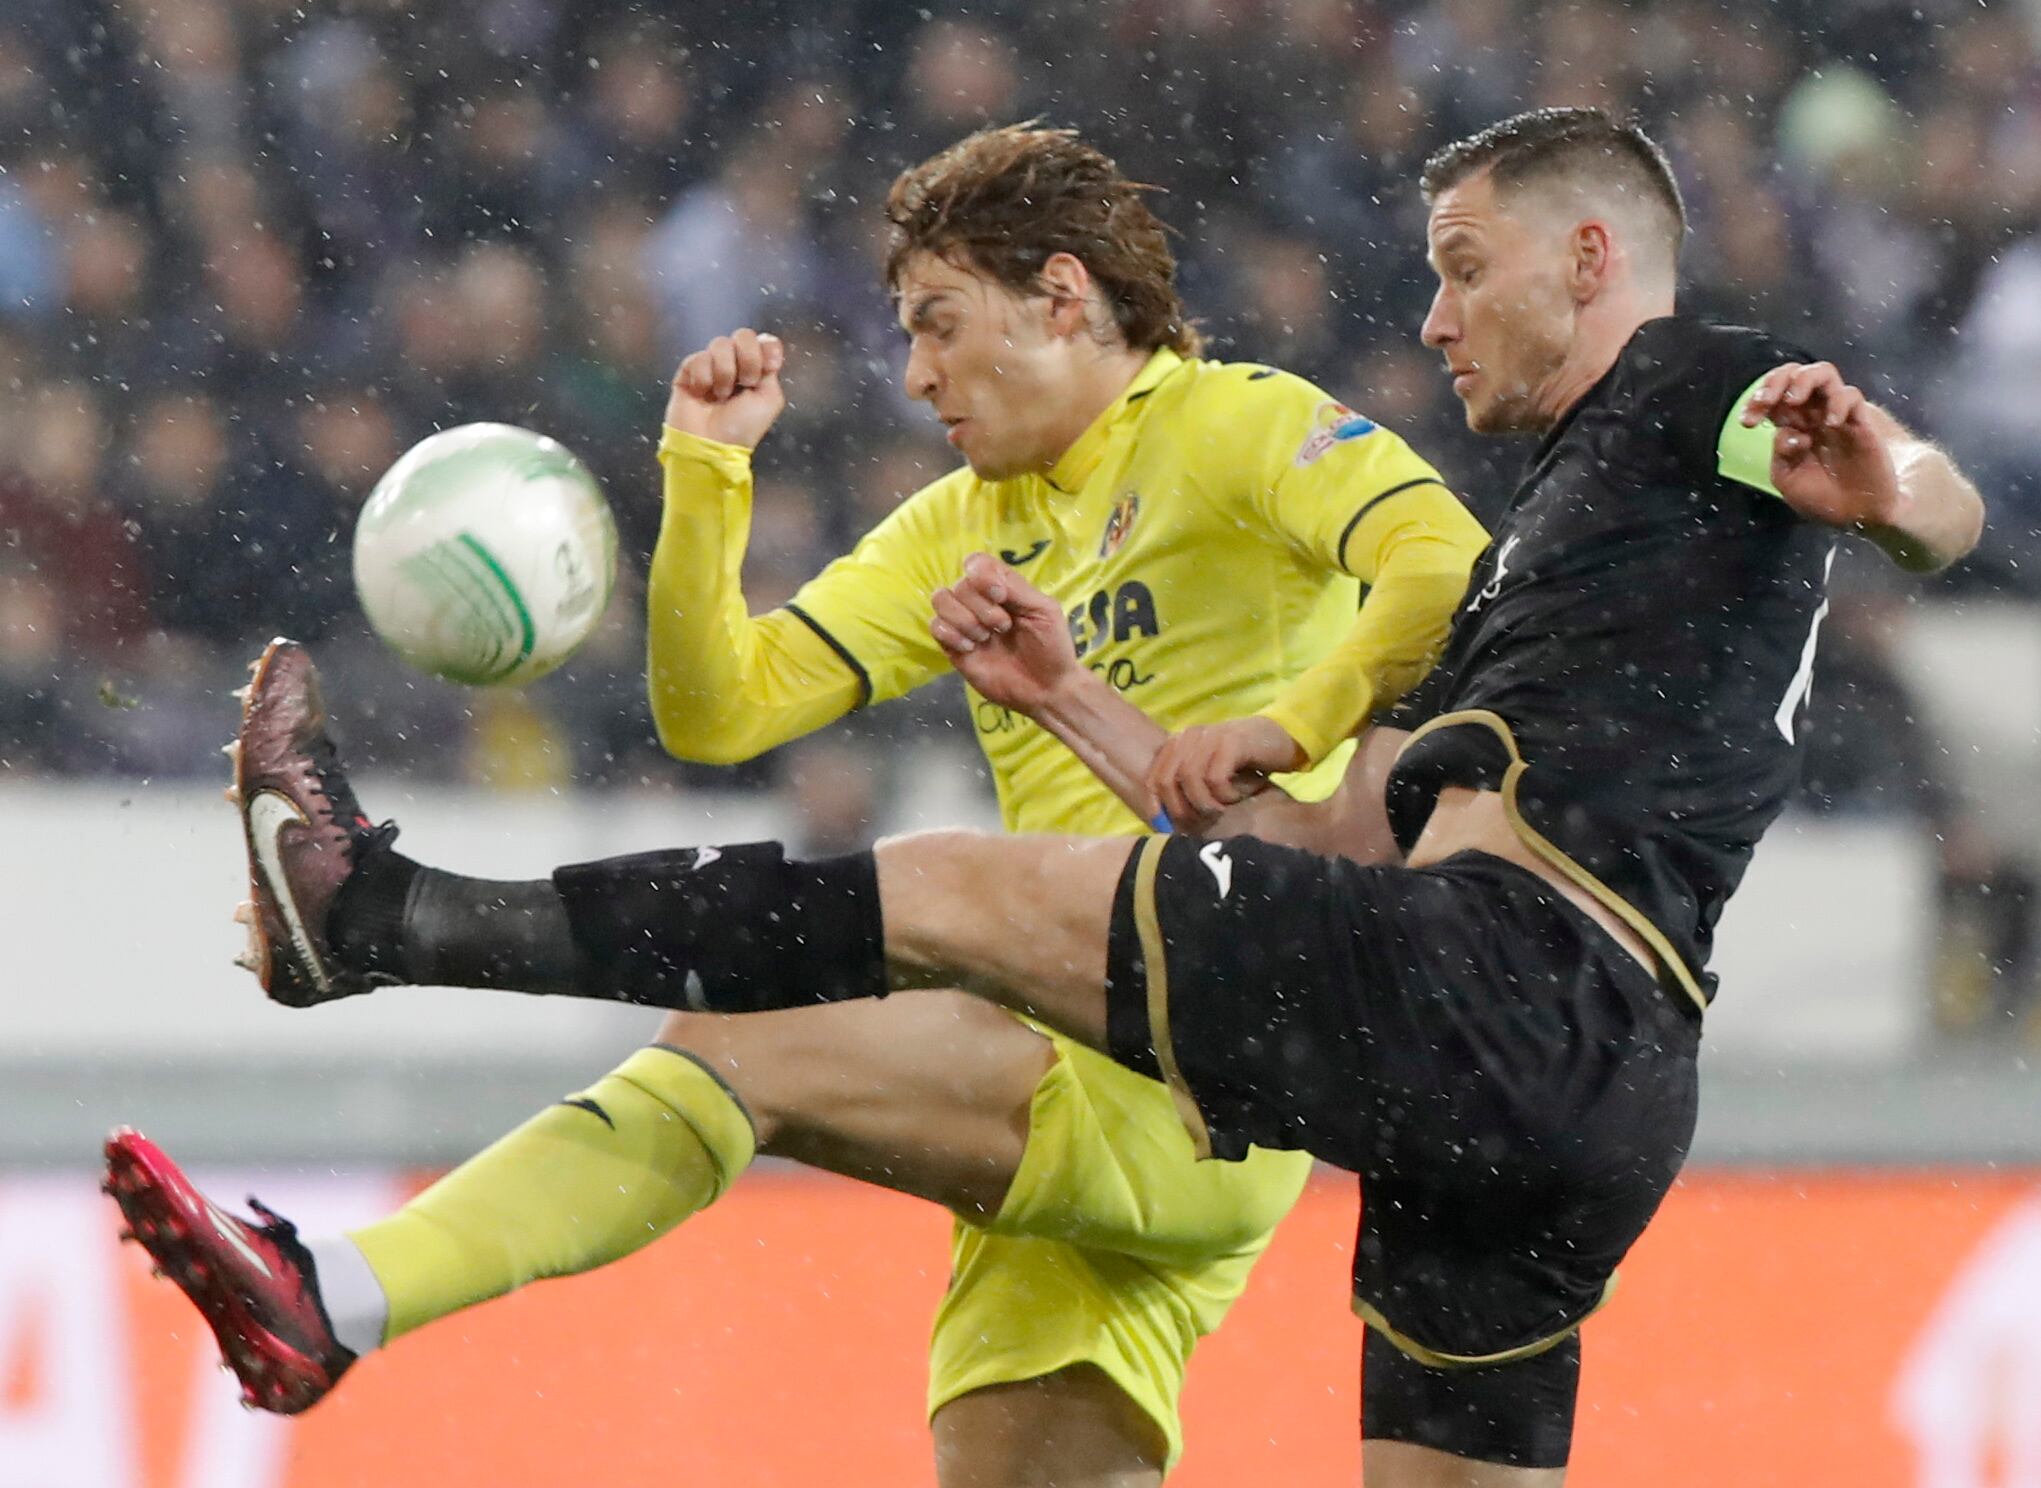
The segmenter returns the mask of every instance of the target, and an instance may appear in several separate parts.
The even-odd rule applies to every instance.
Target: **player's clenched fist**
[[[957,583],[934,592],[930,630],[957,670],[983,698],[1034,717],[1057,689],[1082,673],[1066,617],[1058,603],[1032,586],[1014,569],[983,553],[969,556]]]
[[[716,339],[682,361],[673,379],[665,419],[666,425],[687,433],[746,448],[754,448],[778,417],[786,402],[779,376],[785,362],[785,345],[778,337],[746,328]]]

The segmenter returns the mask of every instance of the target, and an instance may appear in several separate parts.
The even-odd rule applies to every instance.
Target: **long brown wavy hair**
[[[1070,130],[1027,123],[982,129],[899,175],[889,191],[885,209],[893,234],[886,265],[888,283],[895,286],[908,256],[924,251],[983,273],[1017,294],[1035,289],[1042,266],[1056,253],[1069,252],[1085,265],[1129,346],[1143,351],[1168,346],[1187,356],[1199,354],[1203,343],[1176,290],[1176,262],[1168,240],[1170,231],[1149,206],[1144,195],[1155,188],[1128,180],[1112,160]]]

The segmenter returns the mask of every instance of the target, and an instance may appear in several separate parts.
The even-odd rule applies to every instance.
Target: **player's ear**
[[[1040,291],[1050,299],[1050,327],[1054,333],[1065,337],[1077,334],[1088,327],[1088,302],[1094,291],[1095,282],[1081,259],[1066,251],[1052,254],[1045,262],[1038,276]]]
[[[1614,246],[1608,224],[1600,219],[1586,219],[1575,226],[1572,237],[1570,287],[1575,303],[1584,304],[1597,296],[1613,268]]]

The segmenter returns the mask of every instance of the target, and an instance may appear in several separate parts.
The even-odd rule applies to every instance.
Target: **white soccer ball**
[[[613,519],[595,478],[567,449],[548,437],[506,424],[476,423],[436,433],[413,447],[377,482],[356,525],[353,559],[356,586],[371,626],[410,665],[467,685],[520,685],[553,670],[585,641],[606,610],[615,582],[617,538]]]

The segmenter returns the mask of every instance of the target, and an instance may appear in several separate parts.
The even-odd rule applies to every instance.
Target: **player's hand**
[[[1307,761],[1303,750],[1280,725],[1265,717],[1252,716],[1214,725],[1195,725],[1169,737],[1151,765],[1146,782],[1150,791],[1178,830],[1199,831],[1226,808],[1269,787],[1270,774],[1302,768]]]
[[[678,430],[728,444],[754,449],[787,404],[779,377],[787,356],[781,339],[746,328],[717,338],[682,361],[673,378],[664,423]]]
[[[1033,718],[1055,691],[1083,673],[1062,607],[1022,578],[1015,569],[982,552],[967,558],[959,581],[934,593],[931,633],[965,681],[984,698]]]
[[[1768,373],[1747,402],[1741,416],[1746,428],[1770,418],[1776,428],[1769,476],[1782,497],[1800,514],[1832,526],[1874,528],[1889,525],[1900,511],[1904,499],[1879,412],[1830,362],[1808,364],[1786,363]]]

